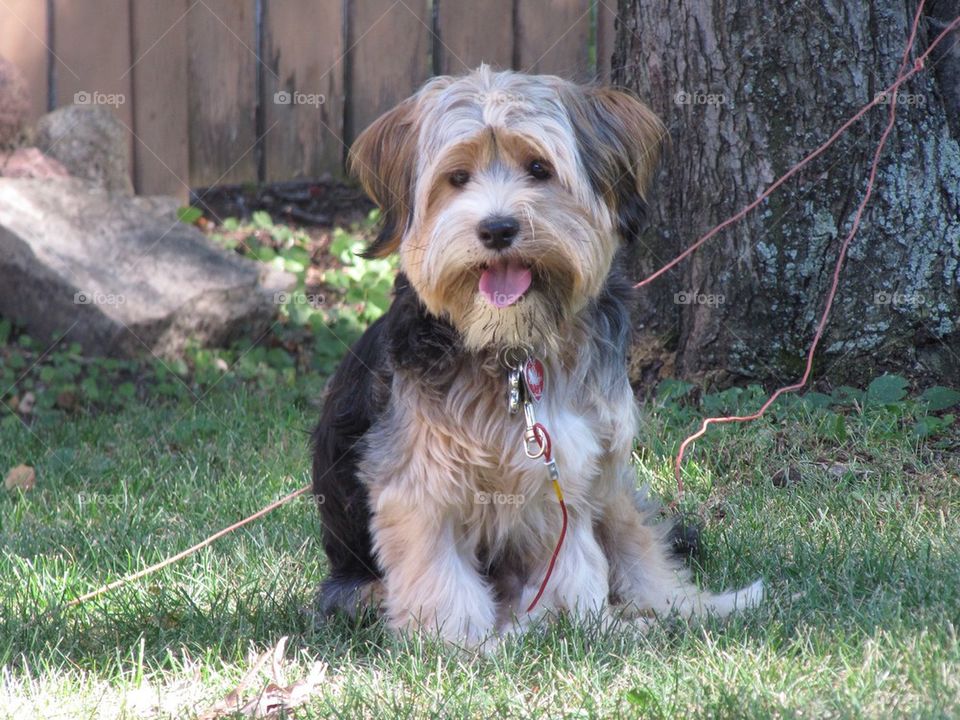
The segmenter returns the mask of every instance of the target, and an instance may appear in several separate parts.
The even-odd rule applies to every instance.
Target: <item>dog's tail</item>
[[[735,612],[746,610],[759,606],[765,598],[766,590],[763,580],[758,580],[750,585],[735,591],[730,591],[718,594],[697,590],[691,586],[681,588],[670,600],[670,609],[687,618],[708,615],[724,618]]]
[[[316,607],[322,616],[327,617],[341,613],[349,618],[357,619],[366,614],[377,610],[383,598],[382,583],[377,577],[365,574],[361,575],[334,574],[323,581],[318,589],[315,600]]]

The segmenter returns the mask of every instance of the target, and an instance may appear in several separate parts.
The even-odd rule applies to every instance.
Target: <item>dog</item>
[[[318,591],[323,613],[379,608],[391,629],[435,631],[447,642],[472,648],[552,614],[637,620],[668,614],[721,616],[760,603],[762,583],[716,595],[696,588],[671,548],[670,527],[637,487],[631,456],[639,415],[627,373],[632,288],[625,271],[626,252],[644,226],[647,193],[658,159],[665,126],[647,106],[626,91],[482,67],[466,76],[438,76],[360,133],[349,153],[349,169],[381,210],[383,228],[364,253],[371,258],[400,254],[392,306],[355,344],[328,384],[321,419],[313,434],[313,489],[319,501],[330,574]],[[551,468],[557,473],[568,518],[566,526],[551,484]],[[549,441],[551,465],[536,455]],[[551,562],[563,527],[565,539]]]

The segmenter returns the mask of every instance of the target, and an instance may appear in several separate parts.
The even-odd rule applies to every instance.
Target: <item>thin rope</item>
[[[235,523],[215,533],[204,540],[177,554],[153,565],[123,577],[74,599],[67,603],[66,607],[74,607],[122,586],[151,574],[188,556],[211,544],[225,535],[265,515],[280,506],[310,491],[312,486],[308,485],[277,500],[246,518]]]
[[[889,118],[875,150],[864,195],[857,208],[850,231],[842,243],[834,269],[831,286],[814,337],[807,354],[804,373],[798,382],[777,389],[756,412],[748,415],[705,418],[697,431],[688,437],[681,443],[675,460],[674,471],[679,496],[683,496],[682,462],[687,448],[706,433],[710,425],[750,421],[760,418],[782,394],[796,391],[804,388],[811,374],[815,352],[823,336],[838,289],[842,267],[849,247],[859,228],[865,208],[873,192],[880,159],[896,120],[897,100],[894,96],[890,102]],[[900,66],[898,79],[890,88],[896,88],[908,77],[923,67],[923,61],[936,44],[954,27],[960,25],[960,15],[937,38],[927,51],[918,58],[910,72],[903,72],[914,44],[925,0],[920,0]],[[830,140],[808,156],[773,185],[756,201],[732,218],[718,226],[691,247],[692,251],[718,230],[742,217],[787,178],[833,142],[836,134]],[[662,270],[649,278],[644,283],[661,274]],[[663,269],[680,260],[682,255]],[[878,96],[867,109],[877,102]]]

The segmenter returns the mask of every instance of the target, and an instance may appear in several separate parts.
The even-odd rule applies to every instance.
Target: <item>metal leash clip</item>
[[[525,427],[524,436],[524,447],[526,455],[533,460],[545,456],[548,441],[542,435],[543,431],[537,420],[534,409],[534,403],[540,402],[543,396],[545,381],[543,364],[536,357],[528,356],[522,365],[521,373]]]
[[[536,428],[537,422],[532,402],[528,399],[523,402],[525,426],[524,435],[524,447],[527,457],[534,459],[542,457],[545,451],[545,445],[539,436]]]

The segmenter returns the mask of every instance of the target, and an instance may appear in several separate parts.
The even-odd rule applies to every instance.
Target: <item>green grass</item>
[[[250,648],[259,653],[290,635],[288,678],[294,681],[319,659],[330,666],[315,698],[297,717],[387,718],[446,717],[960,717],[960,597],[958,439],[956,431],[920,440],[909,430],[921,412],[914,403],[823,408],[798,402],[753,425],[716,429],[690,454],[683,507],[705,522],[700,580],[713,589],[740,586],[762,575],[770,586],[770,600],[760,609],[727,622],[690,627],[668,622],[647,635],[560,623],[507,644],[491,656],[478,658],[446,650],[427,638],[396,639],[377,625],[356,630],[338,622],[317,626],[307,609],[323,572],[317,512],[308,500],[296,501],[174,566],[76,609],[64,608],[65,600],[166,557],[308,482],[307,433],[316,416],[320,379],[265,390],[253,384],[216,385],[202,401],[131,402],[117,411],[39,416],[31,427],[7,423],[0,434],[0,472],[22,462],[37,468],[37,487],[24,493],[0,492],[0,717],[194,717],[234,687],[249,666]],[[703,403],[652,405],[641,442],[638,479],[668,497],[675,495],[670,457],[678,441],[703,413]],[[748,391],[709,402],[754,402]],[[774,474],[788,466],[792,483],[774,483]]]

